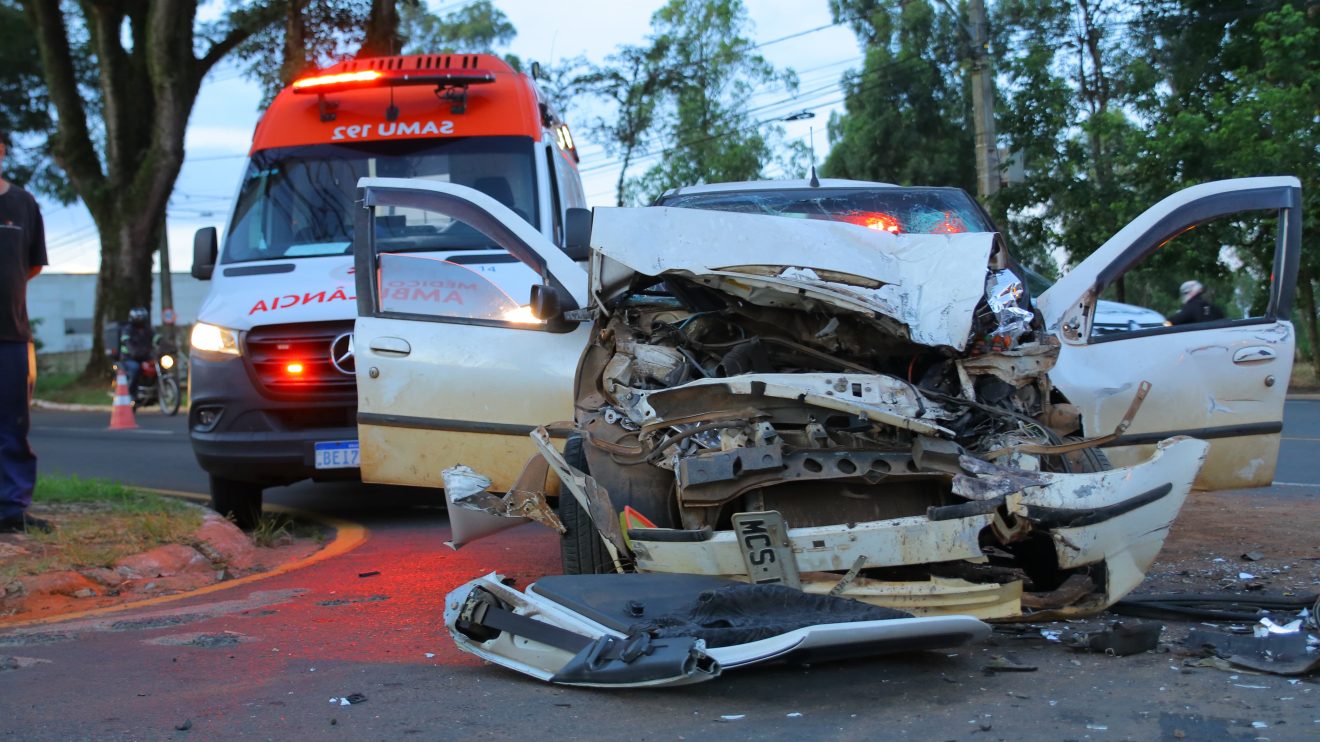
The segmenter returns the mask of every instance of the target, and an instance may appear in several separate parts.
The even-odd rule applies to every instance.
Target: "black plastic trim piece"
[[[1101,447],[1114,447],[1157,443],[1170,437],[1185,436],[1204,440],[1280,433],[1284,427],[1281,421],[1254,423],[1210,428],[1141,433],[1122,436],[1101,445]]]
[[[278,264],[260,265],[244,265],[224,268],[223,273],[225,277],[271,274],[278,274],[292,272],[296,269],[296,265],[292,263],[276,263]]]
[[[358,412],[357,417],[358,425],[373,425],[398,428],[464,432],[499,435],[512,435],[527,436],[538,426],[499,423],[479,422],[460,420]],[[546,429],[552,438],[567,438],[572,430],[568,428],[552,428]]]
[[[695,543],[708,541],[713,538],[713,530],[707,526],[700,529],[689,530],[685,529],[645,528],[631,528],[627,531],[629,539],[643,541],[665,543]]]
[[[1167,483],[1123,501],[1099,508],[1077,509],[1051,508],[1032,505],[1028,506],[1028,519],[1039,526],[1046,528],[1070,528],[1090,526],[1106,521],[1162,499],[1172,491],[1172,483]]]

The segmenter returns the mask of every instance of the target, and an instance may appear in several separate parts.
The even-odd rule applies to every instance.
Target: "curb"
[[[113,409],[112,405],[95,405],[68,403],[62,403],[39,399],[33,399],[31,403],[31,407],[37,409],[56,411],[97,412],[103,412],[108,413]]]
[[[335,529],[335,538],[322,549],[302,559],[280,565],[272,570],[232,580],[216,583],[193,590],[166,596],[160,596],[117,605],[71,612],[63,614],[23,620],[10,623],[0,621],[0,632],[12,629],[40,625],[149,607],[250,584],[262,580],[282,575],[346,553],[356,548],[366,541],[370,532],[365,526],[342,519],[278,505],[266,505],[268,510],[287,514],[317,522]],[[142,491],[183,499],[209,502],[209,497],[195,493],[144,487],[134,487]]]

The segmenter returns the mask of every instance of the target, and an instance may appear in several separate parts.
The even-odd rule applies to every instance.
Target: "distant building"
[[[90,350],[92,346],[92,332],[97,274],[43,273],[28,285],[28,311],[31,318],[38,321],[34,329],[42,345],[40,353],[64,353]],[[188,273],[172,273],[173,292],[177,327],[192,324],[209,287],[209,283],[196,280]],[[154,274],[152,281],[153,291],[151,313],[153,324],[160,326],[159,274]]]

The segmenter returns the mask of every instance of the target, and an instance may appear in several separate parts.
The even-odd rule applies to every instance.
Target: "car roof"
[[[854,180],[825,178],[818,181],[819,186],[813,186],[810,180],[804,179],[746,181],[703,184],[681,187],[667,191],[661,196],[661,200],[676,196],[705,193],[775,190],[798,190],[812,188],[900,188],[896,184]]]

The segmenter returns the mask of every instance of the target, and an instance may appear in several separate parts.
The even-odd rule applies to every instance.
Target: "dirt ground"
[[[1235,594],[1262,592],[1271,594],[1300,595],[1320,593],[1320,492],[1278,495],[1261,490],[1215,493],[1193,492],[1174,524],[1161,553],[1138,593],[1171,592],[1221,592]],[[1243,558],[1248,553],[1257,559]]]

